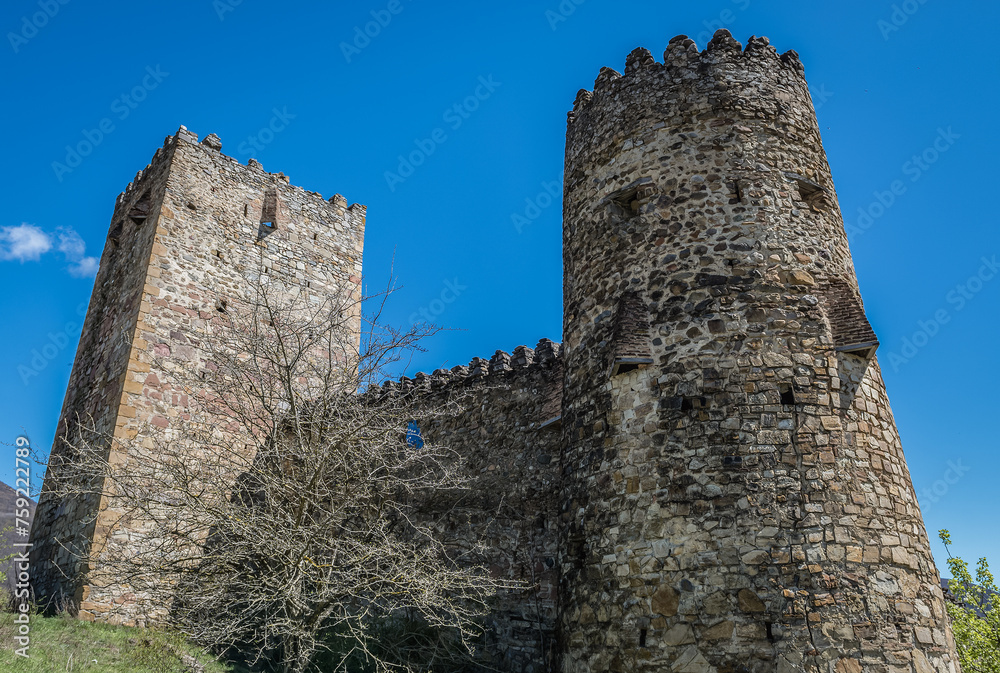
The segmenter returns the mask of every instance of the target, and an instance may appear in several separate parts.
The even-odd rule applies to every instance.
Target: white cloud
[[[23,223],[19,226],[13,227],[5,227],[0,230],[0,259],[7,260],[17,260],[21,262],[30,261],[38,261],[41,255],[49,251],[52,246],[52,241],[50,236],[34,225]]]
[[[76,231],[70,228],[60,228],[58,235],[59,240],[58,249],[62,253],[70,260],[76,260],[82,258],[85,252],[86,246],[85,242]]]
[[[58,240],[56,247],[70,264],[67,272],[76,277],[92,277],[96,275],[99,265],[99,258],[86,256],[86,243],[76,231],[69,227],[59,228],[54,236],[47,233],[35,225],[23,223],[16,227],[5,227],[0,230],[0,260],[39,261],[42,255],[52,250],[54,237]]]
[[[99,267],[99,259],[94,257],[83,257],[68,269],[69,273],[76,277],[95,277]]]

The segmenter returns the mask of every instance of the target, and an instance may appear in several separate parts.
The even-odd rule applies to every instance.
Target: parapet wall
[[[561,439],[558,419],[562,380],[560,345],[543,339],[534,350],[521,345],[511,354],[499,351],[489,360],[476,358],[470,364],[415,377],[385,386],[415,395],[417,420],[423,440],[461,453],[468,471],[468,489],[457,502],[439,503],[423,513],[462,558],[488,566],[495,577],[526,582],[528,590],[504,592],[488,622],[487,652],[499,670],[538,673],[553,670],[556,651],[558,526],[559,508],[557,485]],[[421,416],[420,409],[439,411],[449,402],[457,403],[461,411],[453,416]],[[484,543],[484,553],[476,552],[477,543]]]

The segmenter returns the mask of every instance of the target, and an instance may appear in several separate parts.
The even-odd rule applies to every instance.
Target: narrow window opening
[[[219,299],[216,303],[216,308],[217,312],[222,313],[227,313],[227,301],[224,299]]]
[[[407,425],[406,436],[406,444],[420,450],[424,445],[424,441],[422,438],[421,429],[415,420],[410,420]]]
[[[768,621],[769,622],[765,622],[766,636],[769,642],[775,642],[775,638],[773,634],[772,627],[772,623]]]
[[[128,216],[131,221],[137,225],[141,225],[147,220],[150,206],[150,195],[148,190],[140,198],[130,210]]]
[[[613,363],[611,375],[615,376],[642,368],[653,363],[652,358],[638,358],[618,357]]]
[[[646,648],[647,633],[647,629],[643,628],[644,629],[640,629],[639,636],[639,648]]]
[[[740,180],[734,180],[734,181],[727,183],[730,190],[730,204],[736,204],[743,203],[743,188]]]
[[[628,190],[630,191],[613,198],[612,202],[619,207],[623,209],[628,216],[634,215],[638,214],[641,204],[637,196],[637,190]]]
[[[683,397],[681,404],[681,410],[684,411],[692,411],[690,410],[709,408],[708,399],[704,397]]]
[[[244,217],[248,216],[249,212],[249,208],[248,204],[245,204],[244,207]]]
[[[655,194],[655,188],[651,178],[646,177],[638,180],[608,195],[602,200],[602,204],[610,205],[618,217],[631,218],[639,214],[643,205],[649,202]]]
[[[791,385],[783,384],[779,386],[780,402],[783,405],[796,405],[793,389],[792,391]]]
[[[314,233],[313,238],[314,241],[318,241],[318,233]]]
[[[109,232],[108,237],[113,244],[116,248],[118,247],[123,230],[123,222],[119,221],[112,226]]]
[[[278,209],[277,198],[277,192],[274,188],[265,190],[261,215],[261,233],[269,232],[276,229]]]
[[[817,183],[803,176],[793,173],[785,173],[785,177],[794,184],[798,192],[799,200],[815,207],[821,206],[825,204],[828,193],[826,189]]]

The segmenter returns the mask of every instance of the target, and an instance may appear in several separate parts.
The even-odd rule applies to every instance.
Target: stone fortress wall
[[[498,350],[490,360],[478,358],[466,365],[387,383],[382,390],[410,394],[418,400],[414,414],[423,440],[462,454],[468,477],[467,488],[456,498],[434,501],[420,511],[423,522],[435,528],[458,557],[488,568],[494,577],[525,583],[526,590],[502,591],[494,613],[488,617],[487,656],[499,670],[532,673],[554,670],[557,655],[558,531],[560,511],[558,484],[561,446],[560,413],[562,386],[562,361],[559,344],[543,339],[534,349],[521,345],[510,354]],[[433,413],[447,406],[459,407],[458,413]]]
[[[458,502],[429,503],[427,515],[457,550],[501,577],[527,581],[529,590],[502,594],[490,621],[490,648],[496,666],[509,671],[732,673],[957,673],[958,667],[937,574],[875,355],[878,341],[865,315],[831,175],[801,63],[794,51],[779,55],[765,38],[751,38],[745,47],[721,30],[702,52],[683,35],[670,41],[661,63],[643,48],[628,54],[624,74],[602,68],[592,91],[580,91],[568,119],[564,195],[564,344],[548,342],[384,386],[415,394],[422,437],[458,449],[468,457],[470,493]],[[178,367],[201,366],[197,338],[231,275],[224,269],[266,244],[263,265],[303,291],[338,291],[358,283],[365,209],[290,187],[285,179],[222,156],[214,135],[201,142],[182,128],[119,200],[112,226],[120,245],[106,248],[62,417],[86,410],[123,436],[134,436],[144,421],[167,430],[191,412],[170,385],[170,371],[152,371],[152,353],[164,354]],[[75,594],[85,616],[107,619],[106,600],[56,579],[53,565],[67,560],[52,540],[129,543],[128,531],[83,529],[78,523],[100,503],[53,501],[42,495],[33,536],[43,592]],[[148,224],[132,224],[128,214],[149,193]],[[450,418],[424,412],[460,398],[464,411]],[[278,231],[262,237],[261,221],[277,217]]]

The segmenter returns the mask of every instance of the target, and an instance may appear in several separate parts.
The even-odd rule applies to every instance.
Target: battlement
[[[450,369],[437,369],[431,374],[420,372],[411,378],[404,376],[398,381],[387,381],[382,384],[382,392],[440,392],[447,388],[470,385],[491,378],[498,378],[507,373],[531,370],[549,370],[561,365],[562,351],[562,344],[542,338],[534,349],[524,345],[516,347],[512,354],[498,349],[490,359],[474,357],[468,365],[458,365]]]
[[[649,49],[641,47],[634,49],[626,58],[624,75],[609,67],[602,67],[592,90],[581,89],[578,93],[568,120],[571,125],[588,107],[594,97],[618,92],[620,88],[648,75],[663,76],[662,86],[684,88],[687,80],[695,79],[718,80],[719,88],[725,88],[731,83],[737,70],[743,70],[759,78],[762,73],[770,73],[775,77],[793,78],[804,85],[804,68],[796,51],[792,50],[779,54],[766,37],[751,36],[745,47],[726,29],[718,30],[705,49],[700,51],[694,41],[683,34],[671,39],[664,53],[662,63],[656,61]],[[709,76],[712,70],[726,69],[725,78]]]
[[[216,153],[217,157],[240,169],[253,171],[260,176],[269,176],[276,182],[282,182],[311,200],[326,207],[332,207],[342,211],[349,211],[364,218],[367,206],[359,203],[350,204],[345,197],[338,193],[325,200],[320,192],[308,190],[290,183],[290,178],[282,172],[272,173],[265,170],[260,162],[251,157],[244,166],[238,159],[222,153],[222,140],[217,134],[211,133],[199,142],[199,136],[182,124],[174,135],[166,136],[162,146],[156,150],[151,160],[135,177],[118,196],[116,202],[116,212],[121,205],[131,202],[135,197],[144,193],[147,188],[147,177],[159,167],[169,162],[173,152],[179,142],[211,152]]]

